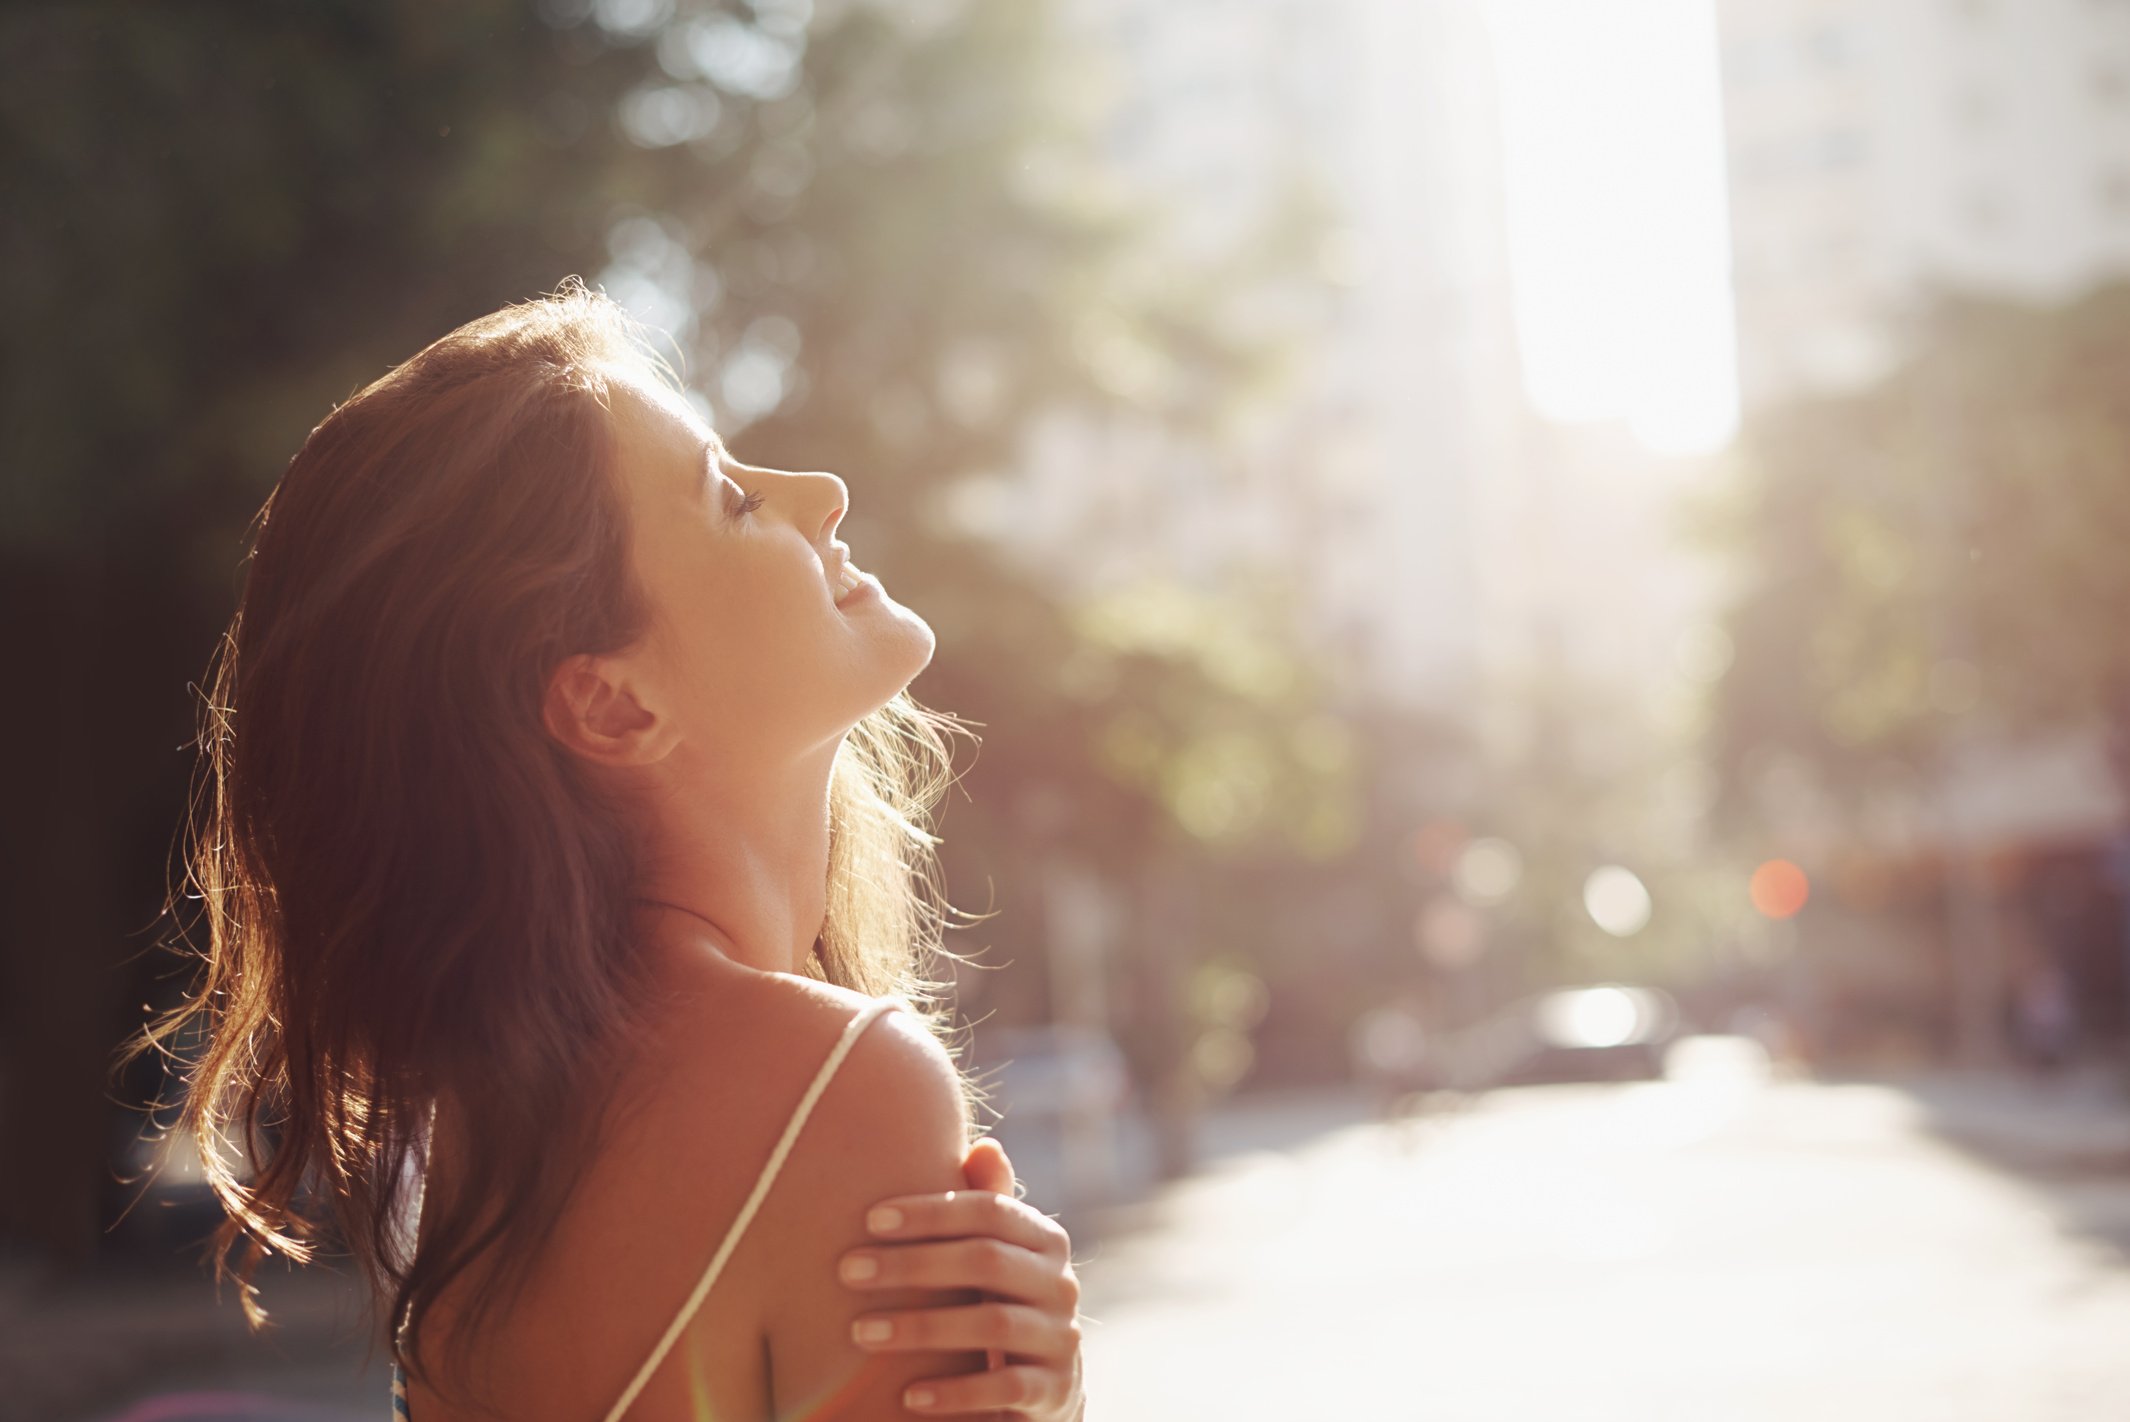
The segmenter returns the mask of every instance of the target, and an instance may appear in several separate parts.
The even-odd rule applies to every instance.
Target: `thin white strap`
[[[635,1402],[701,1306],[765,1197],[817,1102],[863,1029],[880,1014],[903,1005],[897,998],[875,998],[848,1023],[797,1106],[751,1192],[695,1288],[622,1395],[606,1415],[606,1422],[618,1422]]]

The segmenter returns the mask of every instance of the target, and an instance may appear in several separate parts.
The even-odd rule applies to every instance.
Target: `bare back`
[[[929,1289],[859,1299],[835,1280],[835,1257],[864,1241],[864,1208],[886,1195],[958,1188],[969,1130],[952,1064],[921,1022],[903,1011],[867,1012],[875,1001],[819,982],[709,961],[650,1032],[617,1091],[600,1148],[518,1298],[493,1330],[470,1382],[486,1404],[481,1410],[415,1382],[408,1390],[414,1422],[466,1422],[475,1417],[594,1422],[605,1418],[686,1306],[736,1222],[744,1224],[708,1291],[625,1415],[633,1419],[880,1419],[905,1416],[895,1399],[905,1381],[980,1368],[981,1354],[864,1355],[849,1341],[848,1324],[859,1312],[974,1300]],[[750,1220],[741,1215],[811,1085],[819,1093]],[[449,1142],[438,1140],[431,1188],[450,1188]],[[438,1305],[437,1356],[450,1357],[450,1296]]]

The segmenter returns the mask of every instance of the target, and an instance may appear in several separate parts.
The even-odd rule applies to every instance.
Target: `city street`
[[[1086,1422],[2130,1422],[2130,0],[494,0],[478,5],[54,4],[0,5],[0,430],[0,599],[18,685],[0,942],[0,1422],[386,1422],[403,1351],[419,1406],[533,1422],[627,1392],[639,1412],[756,1395],[776,1422],[908,1422],[906,1387],[1004,1348],[1085,1339]],[[939,1225],[1070,1240],[1036,1268],[987,1239],[837,1266],[891,1196],[984,1186],[1026,1201]],[[904,1029],[933,1037],[929,1077],[887,1061]],[[951,1087],[965,1129],[912,1150]],[[861,1038],[863,997],[914,1008]],[[874,1345],[933,1354],[868,1373]]]
[[[1686,1422],[1909,1422],[2098,1422],[2130,1411],[2130,1174],[2121,1170],[2119,1119],[2108,1142],[2075,1118],[2062,1123],[2053,1184],[2014,1177],[1939,1138],[1930,1119],[1979,1135],[2016,1123],[2023,1139],[2045,1145],[2050,1115],[2018,1097],[1970,1102],[1966,1093],[1757,1081],[1716,1064],[1696,1079],[1643,1085],[1542,1087],[1495,1094],[1469,1111],[1400,1127],[1348,1124],[1286,1151],[1246,1150],[1165,1194],[1138,1233],[1112,1233],[1085,1267],[1093,1418],[1103,1422],[1373,1418],[1465,1422]],[[2077,1152],[2100,1144],[2119,1153],[2111,1166]]]
[[[1443,1422],[1797,1422],[2115,1422],[2130,1392],[2130,1117],[2117,1090],[1947,1076],[1868,1086],[1764,1081],[1720,1041],[1682,1059],[1681,1079],[1664,1083],[1521,1088],[1399,1124],[1380,1124],[1354,1091],[1245,1097],[1214,1108],[1200,1130],[1206,1168],[1135,1205],[1073,1218],[1085,1293],[1091,1422],[1322,1422],[1345,1417]],[[196,1275],[175,1270],[159,1282],[109,1280],[11,1311],[0,1289],[0,1372],[13,1386],[0,1414],[58,1422],[113,1417],[127,1402],[186,1388],[274,1395],[314,1422],[382,1416],[383,1370],[363,1365],[347,1281],[314,1274],[268,1288],[288,1327],[270,1340],[253,1339]]]

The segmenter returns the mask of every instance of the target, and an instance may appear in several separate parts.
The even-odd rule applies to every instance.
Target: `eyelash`
[[[728,493],[727,501],[731,517],[738,518],[751,514],[760,508],[764,501],[764,496],[759,490],[746,494],[735,502]]]

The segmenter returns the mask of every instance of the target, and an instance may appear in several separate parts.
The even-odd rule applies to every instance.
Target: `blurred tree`
[[[1916,831],[1932,791],[1967,762],[2062,732],[2103,733],[2118,794],[2130,802],[2130,649],[2119,629],[2130,595],[2130,401],[2130,286],[2110,286],[2058,307],[1961,296],[1942,297],[1912,333],[1913,358],[1872,388],[1770,411],[1751,420],[1742,442],[1748,481],[1728,531],[1745,573],[1731,628],[1737,658],[1718,691],[1716,725],[1727,807],[1765,846],[1772,828],[1788,847],[1868,836],[1883,825]],[[1955,836],[1945,843],[1934,933],[1945,949],[1948,1039],[1964,1059],[1988,1063],[2001,1051],[2010,922],[1986,866]]]
[[[992,727],[985,827],[1009,844],[1043,844],[1026,809],[1047,788],[1070,795],[1077,840],[1112,863],[1154,835],[1194,853],[1273,823],[1324,833],[1314,779],[1339,778],[1327,741],[1280,731],[1308,698],[1304,675],[1255,695],[1214,664],[1228,639],[1218,610],[1199,606],[1187,637],[1120,639],[1118,616],[1077,609],[999,551],[955,539],[934,514],[956,479],[1002,465],[1037,408],[1126,409],[1209,433],[1273,365],[1279,336],[1228,312],[1221,289],[1306,241],[1297,224],[1237,245],[1236,266],[1182,272],[1145,261],[1137,221],[1107,193],[1086,134],[1087,96],[1044,4],[868,3],[863,0],[467,0],[450,6],[330,2],[292,8],[71,3],[0,13],[0,139],[8,193],[0,230],[0,429],[7,430],[0,530],[12,651],[34,678],[8,704],[16,741],[4,852],[14,879],[0,912],[0,1133],[37,1144],[32,1166],[0,1176],[0,1233],[63,1255],[87,1252],[110,1209],[109,1146],[132,1123],[107,1108],[105,1063],[162,971],[126,942],[155,928],[170,840],[185,806],[195,677],[235,595],[240,530],[287,458],[332,402],[453,324],[582,272],[673,333],[678,356],[749,458],[847,472],[859,489],[851,535],[945,634],[927,695]]]
[[[638,63],[555,33],[508,3],[445,6],[328,4],[281,12],[236,5],[172,7],[82,4],[9,8],[0,18],[0,131],[8,200],[0,212],[0,424],[7,441],[0,518],[11,650],[48,694],[8,698],[13,756],[0,984],[0,1130],[37,1146],[0,1180],[0,1231],[66,1255],[90,1249],[111,1194],[106,1064],[153,978],[126,939],[153,929],[172,832],[184,809],[193,710],[188,694],[237,586],[239,529],[284,461],[331,402],[449,324],[549,284],[598,253],[619,145],[595,122]]]
[[[1927,771],[1956,733],[2012,734],[2100,722],[2116,735],[2120,778],[2130,787],[2130,644],[2120,633],[2130,589],[2130,286],[2112,286],[2057,308],[1964,297],[1945,297],[1915,334],[1916,356],[1880,384],[1856,393],[1799,402],[1753,417],[1741,440],[1743,487],[1722,521],[1743,575],[1730,629],[1737,656],[1718,691],[1717,744],[1732,802],[1783,766],[1810,766],[1833,799],[1855,801],[1893,764]]]

